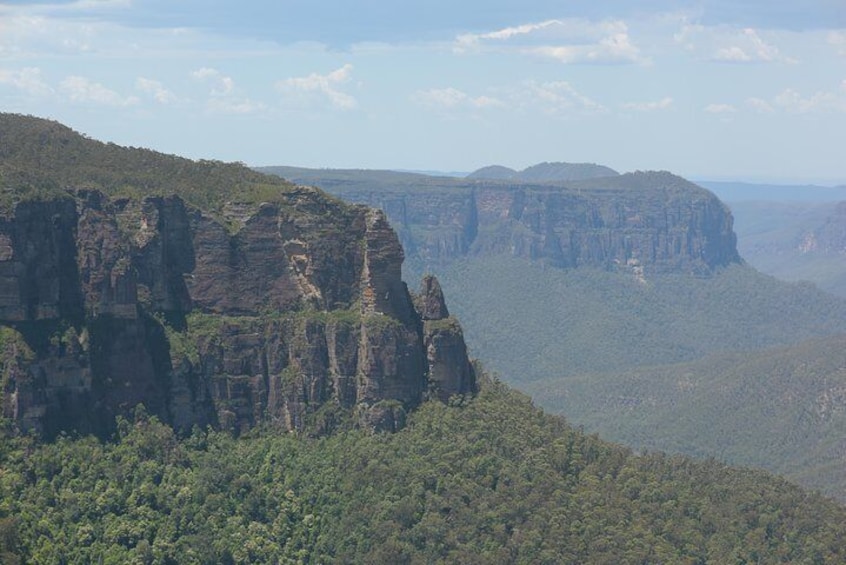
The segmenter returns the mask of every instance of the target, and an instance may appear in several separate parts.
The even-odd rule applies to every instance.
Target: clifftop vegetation
[[[203,160],[197,161],[139,148],[127,148],[90,139],[57,122],[28,116],[0,113],[0,184],[7,209],[9,200],[57,193],[66,188],[95,188],[111,196],[135,197],[176,194],[197,207],[212,212],[219,212],[225,202],[232,201],[251,203],[277,200],[280,194],[291,189],[292,185],[280,179],[264,175],[239,164]]]

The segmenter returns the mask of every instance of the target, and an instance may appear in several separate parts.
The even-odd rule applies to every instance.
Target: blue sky
[[[0,1],[0,110],[54,118],[92,137],[191,157],[243,161],[249,164],[466,171],[495,163],[519,169],[543,161],[598,162],[619,170],[664,169],[693,178],[846,184],[846,2],[840,0],[783,1],[671,0],[622,1],[507,0],[402,2],[382,0],[201,1],[197,0],[89,0],[42,2]]]

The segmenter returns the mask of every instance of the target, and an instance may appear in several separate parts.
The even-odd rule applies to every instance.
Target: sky
[[[620,171],[666,170],[695,179],[846,184],[846,0],[590,0],[430,0],[426,2],[385,0],[88,0],[36,2],[0,1],[0,110],[55,119],[92,138],[190,157],[268,165],[468,172],[493,163],[519,169],[544,161],[598,162]]]

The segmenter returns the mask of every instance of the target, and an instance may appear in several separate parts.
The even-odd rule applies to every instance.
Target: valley
[[[841,367],[815,365],[816,339],[829,337],[833,350],[846,344],[846,301],[807,282],[787,282],[753,269],[742,252],[768,242],[781,246],[777,233],[797,235],[811,217],[834,239],[843,227],[829,204],[811,201],[829,198],[837,189],[785,186],[780,194],[786,199],[805,195],[807,201],[786,203],[736,202],[740,220],[729,209],[709,204],[702,189],[666,173],[635,174],[531,184],[513,179],[513,173],[492,168],[501,178],[450,179],[373,171],[338,171],[273,168],[269,171],[323,187],[347,199],[383,207],[400,234],[408,254],[406,273],[436,272],[464,324],[470,351],[505,380],[530,393],[540,405],[606,437],[631,445],[768,468],[844,500],[846,479],[836,472],[841,457],[840,418],[809,417],[794,429],[795,413],[815,413],[817,396],[835,395],[846,383]],[[744,198],[779,193],[775,187],[717,184],[719,193]],[[469,203],[483,202],[491,190],[521,195],[483,215]],[[777,250],[780,267],[801,280],[801,265]],[[804,379],[819,383],[785,401],[785,387]],[[773,346],[785,365],[779,373],[753,366],[773,356]],[[695,395],[678,397],[675,382],[696,382]],[[719,372],[726,359],[734,359],[736,373]],[[842,270],[842,256],[831,250],[828,261]],[[766,425],[759,415],[771,414],[781,425]],[[562,165],[544,170],[580,170]],[[765,265],[763,253],[751,253]],[[725,421],[725,427],[706,424]]]
[[[737,252],[731,213],[713,194],[671,173],[635,173],[556,182],[445,179],[405,173],[355,171],[311,172],[309,181],[265,176],[239,164],[199,161],[93,141],[56,122],[5,113],[0,116],[0,250],[0,359],[2,371],[0,438],[0,557],[5,562],[203,563],[348,562],[377,563],[841,562],[846,559],[843,475],[840,469],[844,420],[843,340],[846,303],[808,283],[785,283],[748,267]],[[539,170],[594,175],[596,167],[544,165]],[[768,469],[825,494],[810,492],[782,477],[736,464]],[[405,282],[423,277],[419,292]]]

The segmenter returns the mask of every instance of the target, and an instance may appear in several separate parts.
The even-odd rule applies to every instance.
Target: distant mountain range
[[[542,182],[552,182],[582,180],[620,175],[617,171],[605,166],[587,163],[545,162],[517,171],[507,167],[496,165],[488,166],[477,170],[467,175],[468,179],[517,181],[529,183]]]
[[[824,186],[809,184],[804,185],[790,184],[756,183],[698,180],[697,184],[714,192],[719,198],[728,203],[752,201],[785,202],[819,202],[829,202],[846,200],[846,185],[834,186]]]

